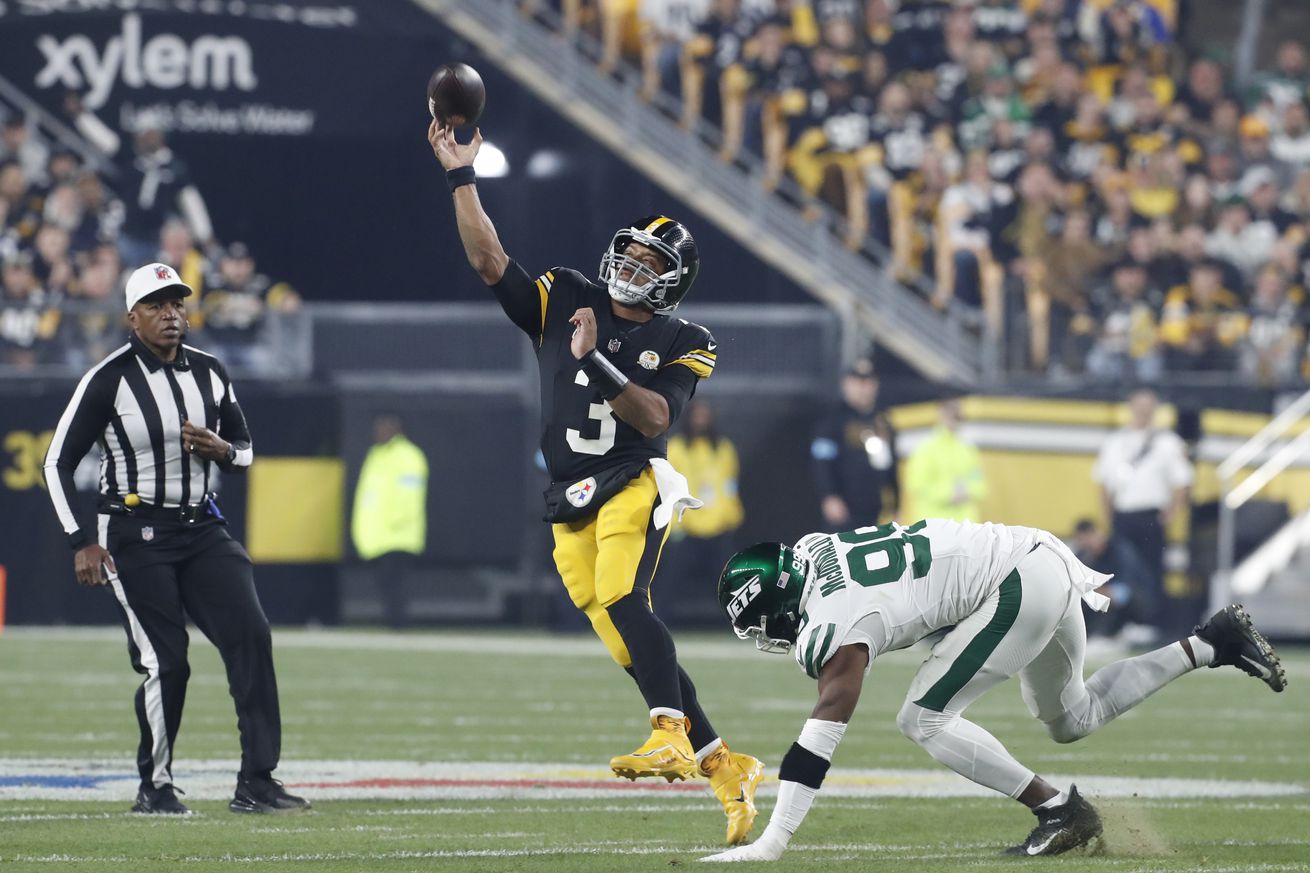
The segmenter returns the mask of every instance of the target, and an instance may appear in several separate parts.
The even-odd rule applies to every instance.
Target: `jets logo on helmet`
[[[718,583],[718,599],[739,638],[753,639],[761,651],[785,653],[796,640],[800,621],[800,605],[808,574],[808,563],[792,549],[780,543],[759,543],[735,554],[724,567]]]
[[[726,607],[729,617],[735,621],[755,597],[759,596],[762,590],[760,583],[760,576],[756,575],[742,588],[734,595]]]
[[[699,255],[695,240],[684,225],[665,216],[647,216],[616,232],[601,260],[599,278],[615,301],[627,305],[645,305],[658,312],[668,312],[676,308],[688,292],[699,271]],[[631,254],[628,248],[635,243],[654,251],[661,260],[659,271]]]

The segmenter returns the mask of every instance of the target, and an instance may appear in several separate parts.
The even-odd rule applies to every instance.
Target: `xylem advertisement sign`
[[[417,56],[434,21],[406,0],[369,0],[358,5],[235,0],[0,0],[0,75],[8,85],[58,114],[70,92],[79,95],[83,105],[113,127],[130,131],[146,119],[175,134],[254,136],[373,136],[395,124],[397,101],[423,87],[400,77],[406,54]]]
[[[79,34],[62,38],[45,33],[36,40],[45,64],[35,77],[34,86],[43,89],[59,86],[83,93],[85,105],[93,111],[101,108],[115,86],[131,89],[153,88],[167,91],[184,87],[199,91],[236,89],[248,92],[256,90],[253,51],[248,41],[234,36],[203,35],[190,42],[174,33],[161,33],[143,40],[141,16],[130,12],[121,18],[121,30],[100,47],[86,35]]]

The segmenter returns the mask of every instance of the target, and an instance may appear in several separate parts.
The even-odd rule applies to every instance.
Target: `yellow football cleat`
[[[609,765],[616,775],[633,780],[640,777],[661,776],[671,782],[694,777],[697,773],[694,753],[687,735],[688,720],[663,715],[651,717],[652,731],[650,738],[634,752],[612,758]]]
[[[751,830],[757,814],[754,797],[763,775],[763,762],[748,755],[731,753],[725,743],[705,758],[700,767],[700,772],[709,778],[712,789],[723,806],[728,819],[726,841],[729,846],[743,842]]]

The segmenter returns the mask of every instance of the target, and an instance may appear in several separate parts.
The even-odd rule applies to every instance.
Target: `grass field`
[[[315,871],[531,870],[556,871],[660,870],[689,863],[719,846],[723,815],[705,786],[634,785],[606,776],[605,761],[644,738],[647,720],[634,686],[589,638],[457,633],[389,634],[281,631],[275,635],[284,720],[284,780],[315,801],[314,813],[292,817],[236,816],[225,810],[238,752],[234,718],[217,654],[193,633],[193,675],[173,774],[196,814],[183,820],[132,816],[136,728],[130,700],[136,684],[119,630],[10,630],[0,637],[0,868],[6,871],[200,871],[236,869]],[[1283,651],[1291,688],[1281,696],[1234,670],[1204,670],[1186,677],[1097,735],[1071,746],[1055,745],[1028,715],[1012,682],[984,698],[969,712],[1040,773],[1075,777],[1108,821],[1104,854],[1037,861],[999,859],[996,852],[1026,835],[1032,817],[1011,801],[974,792],[898,734],[893,719],[921,653],[913,651],[879,660],[820,799],[783,862],[787,869],[982,871],[1016,868],[1112,871],[1310,871],[1310,651]],[[734,747],[765,759],[771,776],[814,702],[814,685],[787,659],[756,654],[748,644],[716,635],[681,637],[680,652],[720,730]],[[771,785],[761,803],[761,828],[772,806]]]

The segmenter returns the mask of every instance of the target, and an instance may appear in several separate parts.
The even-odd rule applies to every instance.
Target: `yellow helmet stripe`
[[[644,230],[645,233],[651,233],[664,224],[671,222],[673,220],[667,217],[661,216],[650,223]]]

